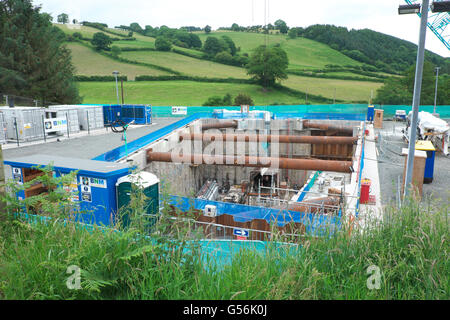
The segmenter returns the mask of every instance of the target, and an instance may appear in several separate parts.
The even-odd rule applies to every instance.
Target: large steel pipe
[[[212,123],[202,124],[202,130],[215,129],[233,128],[237,128],[238,124],[239,123],[235,120],[231,120],[233,121],[228,121],[216,122]]]
[[[210,155],[200,154],[174,155],[170,152],[152,152],[150,149],[147,153],[147,161],[149,162],[153,161],[181,163],[200,164],[223,165],[253,167],[272,167],[281,169],[302,170],[314,170],[340,172],[349,173],[353,172],[352,161],[313,160],[307,159],[276,158],[272,157],[238,156]]]
[[[348,134],[353,134],[353,127],[344,126],[332,125],[327,123],[323,123],[317,122],[313,123],[307,120],[303,120],[303,128],[307,128],[323,130],[334,130]]]
[[[312,213],[319,212],[323,209],[326,211],[334,209],[338,206],[340,202],[339,198],[335,197],[325,197],[323,198],[318,198],[304,201],[295,203],[290,203],[288,206],[288,210],[292,211],[301,212],[310,212]]]
[[[304,136],[282,135],[272,135],[240,134],[222,134],[220,137],[215,134],[208,134],[194,133],[192,134],[181,134],[179,140],[196,140],[211,141],[218,140],[227,141],[264,142],[292,143],[307,144],[353,144],[357,142],[358,137],[347,137],[325,136]]]

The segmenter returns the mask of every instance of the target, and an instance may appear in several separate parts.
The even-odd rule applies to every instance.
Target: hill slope
[[[363,63],[354,60],[331,48],[319,42],[304,38],[288,39],[285,35],[273,34],[268,35],[257,33],[219,31],[208,34],[202,33],[198,33],[203,43],[208,36],[219,37],[225,35],[230,37],[236,44],[236,46],[241,48],[241,52],[251,54],[252,50],[261,45],[267,44],[270,45],[279,44],[287,53],[289,61],[289,69],[296,70],[324,68],[328,64],[344,66],[347,65],[359,66]]]
[[[92,49],[92,45],[87,41],[69,43],[68,48],[72,50],[73,61],[79,75],[110,75],[115,69],[132,80],[138,75],[163,76],[177,73],[189,76],[197,76],[209,78],[222,78],[249,79],[245,69],[202,59],[202,51],[177,47],[176,49],[187,53],[195,57],[190,57],[174,52],[165,52],[155,51],[154,46],[155,38],[144,36],[136,33],[132,36],[137,40],[122,40],[114,41],[112,45],[116,45],[124,49],[117,60],[106,56]],[[163,104],[173,104],[179,100],[179,104],[189,105],[189,101],[197,105],[205,101],[208,95],[219,95],[227,89],[232,93],[244,92],[255,95],[255,100],[267,103],[305,103],[298,97],[289,97],[284,93],[274,91],[268,95],[269,99],[261,99],[261,95],[255,91],[257,86],[249,85],[211,84],[197,83],[198,89],[194,89],[196,82],[173,81],[171,85],[166,81],[158,85],[154,82],[145,84],[148,86],[156,86],[169,90],[165,99],[158,100]],[[312,95],[322,96],[332,100],[351,102],[368,101],[371,93],[381,86],[381,83],[362,81],[355,81],[335,79],[326,79],[290,74],[288,80],[282,82],[283,85],[300,92],[307,92],[309,96],[308,101],[314,102]],[[287,51],[290,61],[290,70],[316,70],[324,68],[328,64],[343,66],[357,66],[362,64],[318,42],[301,38],[288,41],[285,36],[277,35],[272,35],[267,37],[269,44],[279,43]],[[265,35],[253,33],[227,32],[217,32],[212,35],[220,36],[226,33],[241,49],[241,53],[248,53],[266,39]],[[81,33],[87,38],[91,38],[95,32],[102,32],[94,28],[83,26],[75,30]],[[99,85],[89,84],[81,84],[81,94],[91,98],[93,91],[88,86],[98,89]],[[56,25],[68,34],[73,34],[74,29],[61,25]],[[180,92],[185,92],[186,103],[178,99]],[[355,76],[350,69],[340,75]],[[148,93],[135,93],[142,98],[149,97]],[[143,90],[144,84],[139,84],[139,90]],[[152,101],[138,101],[147,103],[156,104]],[[185,87],[189,88],[190,94],[186,93]],[[206,90],[207,86],[215,90]],[[138,49],[146,51],[129,51]],[[200,36],[206,39],[206,34]],[[159,67],[167,69],[158,70]],[[200,98],[195,98],[195,94]]]

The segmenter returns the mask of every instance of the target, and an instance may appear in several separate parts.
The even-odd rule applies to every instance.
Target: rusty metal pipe
[[[149,149],[147,152],[147,162],[155,161],[180,163],[197,164],[226,165],[232,166],[255,167],[272,167],[281,169],[302,170],[314,170],[340,172],[349,173],[353,172],[352,161],[315,160],[305,159],[279,158],[271,157],[239,156],[210,155],[200,154],[189,154],[182,156],[173,156],[171,152],[153,152]]]
[[[343,126],[332,125],[327,123],[321,123],[319,122],[313,123],[307,120],[303,120],[303,128],[309,128],[323,130],[334,130],[348,134],[353,134],[353,127]]]
[[[296,203],[292,203],[288,205],[288,210],[292,211],[301,212],[310,212],[314,213],[320,211],[322,208],[322,205],[325,211],[335,208],[331,208],[339,205],[339,198],[335,197],[326,197],[322,198],[318,198],[304,201]]]
[[[237,128],[238,124],[239,123],[235,120],[233,120],[231,121],[216,122],[214,123],[202,124],[202,130],[214,129],[233,128]]]
[[[292,143],[315,144],[354,144],[359,139],[356,137],[348,137],[326,136],[304,136],[282,135],[272,135],[242,134],[224,134],[220,135],[214,134],[207,134],[194,133],[190,134],[181,134],[179,138],[180,141],[185,140],[192,140],[213,141],[222,139],[222,141],[226,141],[265,142]]]

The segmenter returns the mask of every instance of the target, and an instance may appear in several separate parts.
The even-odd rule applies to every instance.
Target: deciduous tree
[[[259,83],[265,87],[273,86],[277,80],[283,79],[287,79],[287,68],[289,63],[287,55],[285,51],[279,47],[267,47],[263,45],[255,49],[249,60],[249,62],[246,67],[248,74],[253,76],[253,79],[257,80]]]
[[[71,61],[71,54],[64,44],[66,37],[63,32],[49,21],[49,15],[40,13],[41,8],[35,5],[29,0],[5,0],[0,2],[0,92],[42,100],[44,102],[52,102],[72,104],[82,102],[74,79],[75,70]]]

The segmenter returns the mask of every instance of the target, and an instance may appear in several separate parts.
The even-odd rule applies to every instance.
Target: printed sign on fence
[[[179,107],[176,106],[172,107],[172,115],[187,115],[187,107]]]
[[[244,239],[248,238],[249,234],[249,230],[245,229],[239,229],[235,228],[233,232],[234,235],[238,237],[244,238]]]

